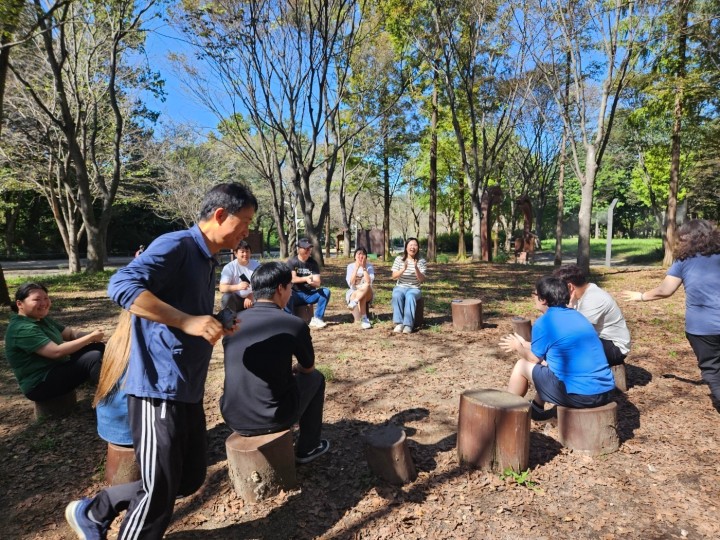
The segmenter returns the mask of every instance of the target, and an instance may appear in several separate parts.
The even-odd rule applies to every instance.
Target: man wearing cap
[[[221,301],[221,308],[228,308],[235,312],[239,312],[245,309],[252,307],[254,300],[253,293],[250,281],[254,271],[259,267],[259,262],[251,258],[251,249],[248,241],[242,240],[235,250],[235,259],[223,267],[220,280],[219,289],[223,295]]]
[[[311,255],[312,245],[308,238],[300,238],[297,244],[297,255],[288,259],[287,263],[292,271],[292,282],[293,288],[292,295],[286,309],[291,314],[296,305],[316,304],[315,312],[309,324],[309,328],[323,328],[328,325],[323,320],[324,314],[331,295],[330,289],[321,286],[320,269],[318,264]]]

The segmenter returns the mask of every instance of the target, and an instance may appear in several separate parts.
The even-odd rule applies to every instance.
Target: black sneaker
[[[531,407],[531,419],[535,421],[547,421],[556,417],[557,413],[556,407],[552,407],[550,410],[545,410],[533,400],[530,401]]]
[[[318,446],[309,452],[305,454],[300,454],[296,455],[296,462],[300,464],[305,464],[310,462],[327,452],[330,448],[330,444],[328,440],[323,439]]]

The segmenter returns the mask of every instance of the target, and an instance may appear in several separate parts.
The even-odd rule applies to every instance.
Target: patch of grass
[[[436,258],[437,263],[445,264],[449,263],[450,259],[448,255],[446,254],[438,254]]]
[[[612,238],[611,255],[613,259],[620,259],[629,264],[648,264],[661,261],[663,256],[662,239],[658,238]],[[604,258],[606,251],[606,238],[596,239],[592,238],[590,242],[590,258]],[[562,245],[564,258],[577,258],[577,238],[564,238]],[[542,249],[548,251],[555,250],[555,238],[549,238],[542,241]]]
[[[442,326],[438,324],[434,324],[436,325],[432,325],[429,327],[429,331],[434,333],[438,333],[442,332]]]
[[[56,292],[93,291],[106,289],[110,278],[115,271],[106,270],[106,271],[91,274],[85,273],[48,275],[26,276],[20,276],[9,278],[7,280],[8,287],[11,291],[24,283],[31,282],[40,282],[44,284],[49,288],[51,293]]]
[[[326,382],[331,382],[334,378],[334,373],[331,367],[324,365],[317,365],[316,368],[320,373],[322,373],[325,378]]]
[[[515,472],[511,467],[507,467],[499,477],[503,480],[510,480],[519,486],[538,491],[538,483],[530,479],[530,469],[520,472]]]

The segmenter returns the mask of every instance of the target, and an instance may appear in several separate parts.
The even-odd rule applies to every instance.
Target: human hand
[[[626,301],[643,301],[643,292],[625,290],[620,293],[621,298]]]
[[[253,307],[254,303],[253,299],[250,297],[248,297],[244,299],[244,308],[247,309]]]
[[[101,342],[103,341],[104,336],[104,332],[100,330],[95,330],[86,335],[88,335],[90,339],[90,343]]]
[[[521,341],[519,341],[523,339],[516,334],[510,334],[501,338],[499,345],[500,349],[508,353],[513,352],[517,352],[522,345]]]
[[[238,286],[238,290],[245,290],[249,288],[251,284],[244,281],[242,281],[236,286]]]
[[[185,319],[180,327],[182,331],[189,335],[201,337],[213,345],[225,334],[224,329],[221,322],[211,315],[204,315],[200,316],[189,316]],[[235,324],[229,332],[233,332],[237,325]]]

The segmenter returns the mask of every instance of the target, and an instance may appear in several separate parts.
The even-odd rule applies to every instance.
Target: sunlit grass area
[[[663,256],[662,238],[615,238],[612,240],[611,257],[615,260],[619,260],[627,264],[646,264],[661,263]],[[606,254],[606,239],[590,239],[591,258],[604,258]],[[570,258],[577,257],[577,237],[563,239],[562,247],[564,258]],[[542,249],[546,251],[553,251],[555,247],[555,239],[547,239],[542,241]]]

